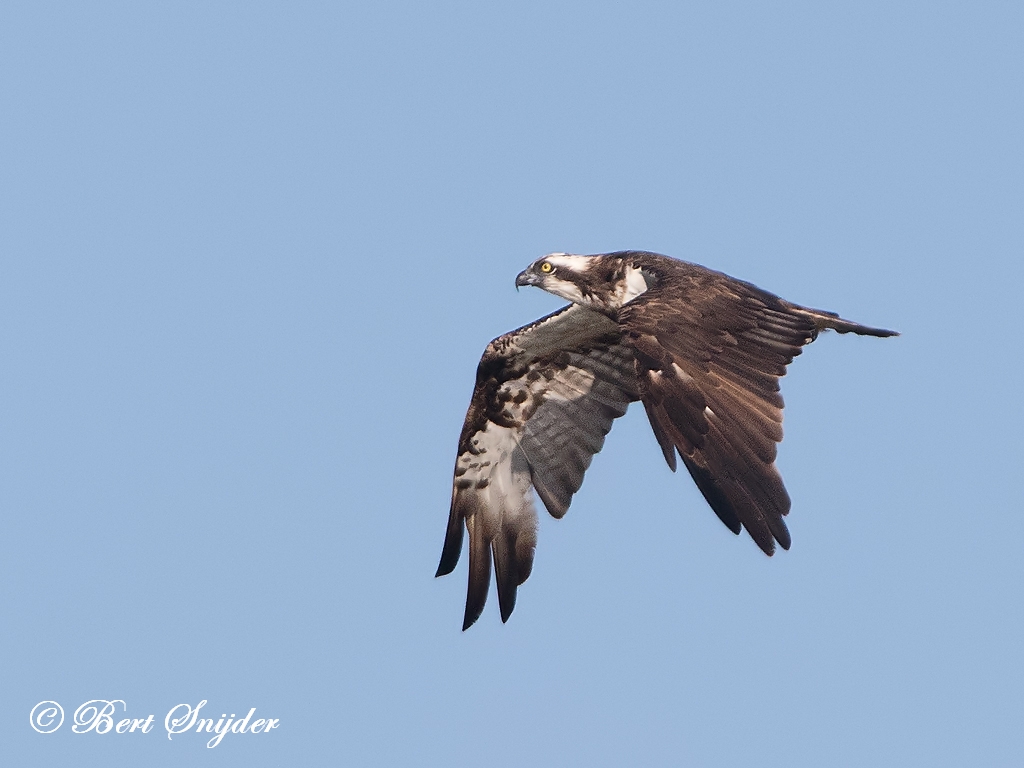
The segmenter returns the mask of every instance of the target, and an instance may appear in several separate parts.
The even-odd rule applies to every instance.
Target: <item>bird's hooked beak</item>
[[[527,286],[535,286],[539,284],[540,280],[539,276],[529,268],[520,273],[516,278],[515,284],[517,288]]]

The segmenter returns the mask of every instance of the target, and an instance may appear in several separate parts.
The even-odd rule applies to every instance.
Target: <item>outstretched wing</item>
[[[437,576],[452,572],[460,557],[464,529],[469,531],[469,579],[464,629],[476,622],[486,601],[493,560],[502,620],[506,621],[514,608],[517,588],[530,575],[536,542],[537,519],[530,492],[531,484],[553,517],[565,514],[594,454],[599,451],[614,419],[624,414],[629,403],[639,398],[631,349],[622,343],[619,325],[606,316],[577,305],[571,306],[490,342],[479,364],[476,384],[459,443],[448,527]]]
[[[678,272],[623,307],[619,314],[625,338],[634,349],[641,397],[654,432],[670,468],[676,469],[676,450],[714,512],[736,534],[744,526],[761,549],[771,556],[777,543],[788,550],[791,538],[783,520],[791,503],[775,464],[777,443],[781,441],[783,400],[779,392],[779,381],[792,359],[817,335],[816,316],[754,286],[698,266],[681,263]]]

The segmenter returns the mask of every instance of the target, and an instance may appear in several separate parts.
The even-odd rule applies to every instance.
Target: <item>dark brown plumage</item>
[[[515,605],[516,589],[531,573],[536,537],[536,518],[530,493],[531,485],[553,517],[563,516],[614,419],[624,414],[629,402],[641,400],[667,463],[675,471],[677,453],[714,512],[735,534],[745,527],[760,548],[771,556],[777,544],[788,550],[791,538],[783,519],[791,502],[774,463],[781,430],[783,404],[778,383],[792,359],[824,329],[883,337],[897,334],[843,320],[836,314],[794,305],[750,284],[700,266],[645,252],[623,252],[593,256],[549,255],[519,274],[516,285],[535,285],[575,302],[562,310],[490,342],[480,362],[474,392],[459,443],[448,528],[437,576],[452,572],[459,558],[465,528],[470,534],[470,569],[464,630],[478,618],[485,604],[493,559],[502,619],[507,620]]]

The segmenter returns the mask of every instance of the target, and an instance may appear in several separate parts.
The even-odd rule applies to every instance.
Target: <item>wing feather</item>
[[[755,286],[697,265],[652,254],[630,254],[636,266],[654,278],[648,290],[622,306],[618,316],[625,338],[635,351],[638,385],[650,423],[669,466],[675,470],[677,452],[715,513],[736,534],[744,527],[765,553],[772,554],[776,544],[788,549],[791,539],[783,519],[790,509],[790,500],[775,464],[778,443],[782,440],[782,400],[778,383],[795,356],[824,329],[883,337],[897,335],[892,331],[868,327],[842,319],[837,314],[795,305]]]
[[[776,544],[788,549],[791,540],[783,519],[791,503],[775,464],[778,443],[782,438],[782,401],[778,381],[801,348],[815,338],[817,330],[811,318],[792,311],[775,296],[750,285],[685,262],[674,262],[676,273],[664,276],[658,285],[621,309],[619,320],[636,352],[638,382],[650,423],[671,467],[677,451],[709,505],[734,534],[745,528],[762,550],[771,555]]]
[[[465,519],[469,535],[469,577],[463,629],[468,628],[479,618],[486,602],[491,570],[491,549],[487,534],[486,514],[470,514]]]
[[[464,630],[478,620],[486,601],[493,564],[502,621],[506,621],[514,609],[518,587],[529,577],[533,565],[537,519],[529,488],[534,487],[549,513],[558,518],[565,514],[595,453],[599,452],[611,425],[639,396],[631,349],[622,343],[619,324],[605,316],[575,304],[492,341],[479,362],[476,385],[460,439],[448,525],[437,576],[453,571],[461,553],[464,529],[469,531],[469,575]]]

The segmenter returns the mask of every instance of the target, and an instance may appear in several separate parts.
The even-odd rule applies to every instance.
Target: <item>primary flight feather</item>
[[[766,555],[791,545],[784,519],[791,503],[775,464],[777,442],[781,442],[782,402],[778,384],[791,360],[824,329],[886,338],[897,333],[849,322],[832,313],[795,305],[753,285],[692,263],[648,252],[626,251],[596,255],[551,254],[534,262],[516,278],[516,286],[535,286],[573,302],[569,306],[490,342],[479,363],[473,395],[459,441],[449,519],[437,576],[451,573],[460,557],[465,530],[469,532],[469,582],[463,629],[472,625],[484,610],[493,565],[502,620],[507,621],[515,605],[517,588],[529,577],[535,552],[537,519],[530,490],[534,489],[551,516],[563,517],[612,424],[633,401],[641,400],[665,459],[674,472],[679,457],[716,515],[737,535],[744,527]]]

